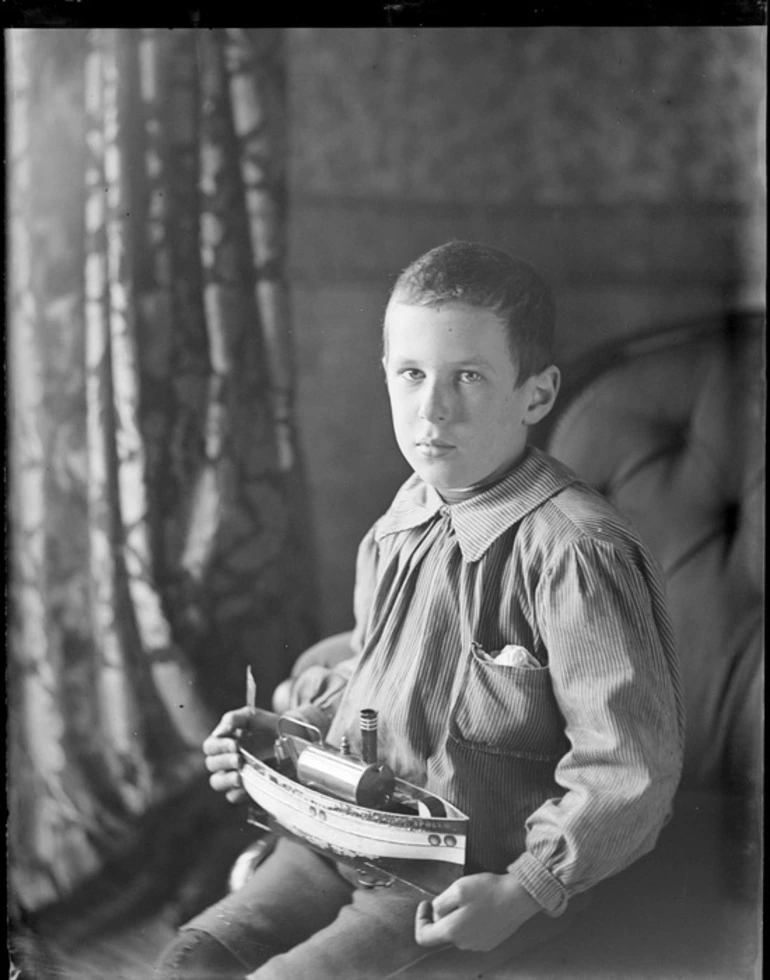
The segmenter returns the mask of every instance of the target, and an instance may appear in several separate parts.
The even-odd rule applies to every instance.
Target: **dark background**
[[[319,556],[323,634],[349,628],[356,543],[386,506],[407,471],[393,440],[379,360],[381,321],[390,283],[401,268],[426,249],[452,237],[479,239],[511,250],[536,264],[553,284],[558,304],[558,354],[562,366],[610,338],[732,308],[764,305],[764,27],[726,26],[415,28],[299,28],[288,31],[289,137],[289,277],[298,372],[298,429],[307,464]]]

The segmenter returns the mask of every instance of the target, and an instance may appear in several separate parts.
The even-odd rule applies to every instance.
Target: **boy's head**
[[[483,483],[515,463],[524,452],[528,428],[550,412],[558,390],[560,372],[551,364],[555,310],[550,290],[533,267],[497,249],[469,242],[449,242],[423,255],[402,272],[394,286],[386,312],[384,331],[384,359],[395,432],[401,451],[423,480],[441,489],[468,487]]]
[[[517,368],[519,381],[525,380],[552,364],[555,322],[555,306],[550,288],[532,266],[502,250],[479,243],[460,241],[451,241],[429,251],[410,264],[398,277],[391,293],[391,299],[413,306],[436,306],[459,302],[495,313],[504,328],[512,359]]]

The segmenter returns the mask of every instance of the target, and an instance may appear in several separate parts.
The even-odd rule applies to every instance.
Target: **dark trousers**
[[[282,839],[244,886],[187,923],[156,965],[157,980],[233,980],[247,975],[253,980],[450,980],[483,977],[515,960],[516,954],[555,937],[566,929],[584,901],[575,900],[572,910],[555,919],[542,913],[525,923],[511,938],[489,953],[464,952],[450,946],[430,948],[419,947],[414,939],[415,915],[420,896],[412,890],[396,884],[387,887],[367,888],[356,884],[354,872],[301,846]]]

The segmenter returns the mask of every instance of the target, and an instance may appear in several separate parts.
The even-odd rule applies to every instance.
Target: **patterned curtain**
[[[15,30],[7,32],[9,147],[9,346],[11,613],[9,641],[10,849],[12,888],[21,907],[36,910],[63,898],[130,843],[143,816],[191,784],[206,781],[199,745],[221,712],[243,702],[246,664],[254,666],[262,704],[301,650],[315,638],[315,598],[307,510],[292,421],[292,358],[283,270],[286,150],[283,32],[278,30]]]

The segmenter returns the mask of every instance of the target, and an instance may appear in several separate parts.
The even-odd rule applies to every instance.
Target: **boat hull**
[[[243,786],[254,803],[270,817],[269,827],[302,842],[320,852],[358,868],[378,880],[362,880],[362,884],[388,884],[398,880],[428,894],[436,895],[464,872],[468,818],[454,806],[443,800],[446,816],[425,816],[396,813],[364,807],[333,797],[297,782],[242,748],[244,763],[241,770]],[[421,791],[402,780],[396,779],[399,794],[406,797],[412,789],[419,795]]]

